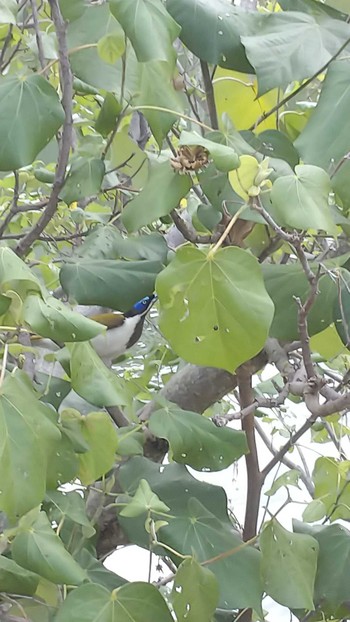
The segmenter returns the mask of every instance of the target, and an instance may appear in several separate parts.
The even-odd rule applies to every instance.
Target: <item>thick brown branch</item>
[[[60,10],[58,0],[49,0],[53,22],[55,27],[58,43],[58,48],[60,67],[60,77],[62,93],[62,103],[65,113],[65,117],[59,149],[58,159],[55,174],[55,178],[51,194],[46,208],[40,217],[37,222],[16,247],[16,251],[19,256],[24,256],[48,224],[56,211],[59,198],[59,194],[64,184],[72,137],[72,109],[73,87],[73,79],[69,61],[66,33],[66,24],[63,19]]]

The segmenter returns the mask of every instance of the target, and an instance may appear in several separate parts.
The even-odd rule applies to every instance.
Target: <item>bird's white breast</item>
[[[126,350],[131,337],[140,319],[140,316],[126,317],[123,324],[115,328],[109,329],[104,333],[96,336],[90,342],[94,349],[100,357],[103,360],[108,364],[110,364],[112,360],[123,354]]]

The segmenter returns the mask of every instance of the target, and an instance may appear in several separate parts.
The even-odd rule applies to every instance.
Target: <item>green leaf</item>
[[[7,512],[10,517],[20,516],[36,506],[43,500],[46,488],[46,473],[51,454],[55,449],[60,439],[60,432],[52,420],[52,409],[39,401],[30,386],[26,376],[21,372],[17,371],[14,375],[9,375],[5,377],[0,394],[0,491],[0,508]]]
[[[0,581],[1,591],[29,596],[35,594],[39,581],[39,576],[19,566],[16,562],[0,554]]]
[[[218,250],[215,255],[189,245],[179,247],[172,262],[158,277],[156,287],[160,303],[160,328],[176,352],[191,363],[224,368],[232,372],[237,367],[260,351],[265,342],[273,315],[273,305],[264,287],[259,265],[249,253],[239,248],[227,248]]]
[[[95,130],[105,137],[114,129],[116,123],[116,119],[121,112],[122,108],[115,96],[111,93],[107,93],[95,123]]]
[[[319,166],[328,171],[333,172],[335,167],[350,150],[350,128],[347,122],[350,99],[350,63],[342,60],[332,62],[327,72],[316,108],[313,112],[306,126],[295,141],[295,145],[305,163]],[[333,187],[340,197],[347,209],[350,205],[350,191],[348,182],[350,167],[350,163],[346,160],[332,178]]]
[[[83,586],[71,592],[61,606],[54,622],[97,622],[114,622],[118,619],[118,622],[174,622],[170,612],[162,596],[156,587],[147,583],[133,582],[110,592],[100,585],[92,584]]]
[[[275,600],[285,606],[292,608],[314,609],[313,592],[317,563],[318,545],[316,540],[308,535],[291,533],[282,527],[274,518],[264,528],[260,537],[260,547],[262,554],[262,571],[264,579],[266,592]]]
[[[68,263],[63,266],[60,272],[60,281],[64,290],[71,300],[75,300],[77,303],[86,305],[95,304],[126,312],[136,301],[149,294],[154,290],[155,279],[157,274],[163,267],[160,261],[133,261],[95,260],[78,260],[77,263]]]
[[[15,538],[13,542],[12,549],[13,558],[21,566],[36,573],[54,583],[63,583],[71,585],[78,585],[86,579],[86,573],[77,563],[64,547],[62,542],[59,537],[55,534],[47,517],[44,512],[40,512],[39,516],[29,529],[23,529]]]
[[[105,365],[89,343],[82,342],[68,345],[71,356],[70,363],[72,388],[82,397],[87,401],[92,404],[99,407],[119,405],[124,405],[128,402],[124,385],[121,379],[109,369]]]
[[[59,4],[62,15],[65,20],[69,21],[73,21],[81,16],[84,12],[86,8],[85,0],[74,0],[74,3],[71,2],[71,0],[59,0]]]
[[[114,65],[105,62],[99,55],[96,44],[106,35],[111,34],[118,36],[122,31],[121,27],[111,14],[107,3],[101,5],[93,3],[86,6],[85,10],[80,17],[69,23],[67,31],[68,45],[69,49],[78,48],[70,58],[71,67],[74,75],[82,81],[99,89],[111,90],[113,84],[113,91],[120,82],[121,76],[121,66],[119,67],[120,60]],[[92,46],[81,49],[82,46]]]
[[[325,457],[321,457],[316,460],[313,472],[313,479],[315,486],[314,498],[322,501],[326,510],[326,514],[332,523],[337,519],[343,519],[348,520],[350,517],[350,488],[348,485],[348,474],[350,462],[348,461],[339,462],[335,458]]]
[[[350,346],[350,274],[346,269],[338,272],[338,288],[337,296],[334,301],[334,311],[333,309],[334,324],[338,334],[344,344],[348,347]]]
[[[299,156],[297,151],[287,136],[280,131],[272,129],[270,129],[259,133],[258,135],[252,135],[252,140],[245,134],[246,140],[261,153],[265,156],[271,158],[279,158],[288,162],[293,169],[299,162]],[[259,98],[258,103],[263,98]]]
[[[326,507],[321,499],[313,499],[307,506],[303,512],[303,521],[309,523],[322,520],[326,514]]]
[[[128,231],[134,231],[147,224],[149,224],[170,213],[172,209],[176,208],[181,200],[189,191],[192,185],[192,178],[188,175],[180,175],[173,170],[168,162],[151,166],[147,183],[139,195],[128,203],[123,211],[122,220]]]
[[[134,48],[138,61],[142,63],[153,60],[172,61],[174,57],[173,42],[180,32],[180,28],[171,17],[160,0],[110,0],[110,10],[114,16],[122,26],[126,35],[130,40]]]
[[[218,471],[226,468],[248,451],[245,434],[241,432],[225,427],[219,428],[210,420],[196,413],[182,410],[171,404],[168,408],[159,409],[151,415],[149,426],[150,431],[159,438],[166,438],[170,445],[173,459],[177,462],[188,465],[197,470],[203,470]]]
[[[90,484],[110,470],[115,462],[115,456],[118,444],[118,439],[116,431],[111,419],[107,413],[103,412],[95,412],[81,418],[81,428],[82,434],[89,446],[89,450],[79,456],[80,467],[79,472],[79,478],[84,485]]]
[[[342,526],[338,525],[324,526],[310,526],[298,521],[293,521],[295,531],[312,535],[318,543],[319,547],[319,552],[315,585],[315,589],[314,602],[316,607],[325,613],[327,618],[338,618],[337,612],[344,604],[346,608],[345,613],[338,613],[341,618],[349,613],[349,603],[348,578],[350,570],[350,532]]]
[[[60,301],[51,296],[43,300],[39,295],[36,294],[27,296],[23,309],[23,316],[25,321],[30,327],[35,332],[40,336],[63,342],[82,341],[88,340],[105,331],[104,327],[97,323],[70,309]]]
[[[232,528],[232,524],[227,515],[227,498],[222,488],[199,481],[192,477],[184,466],[178,464],[158,465],[142,457],[134,457],[122,466],[120,472],[120,479],[123,489],[130,495],[136,491],[141,477],[147,480],[152,490],[170,509],[171,518],[167,526],[161,526],[158,539],[184,555],[194,555],[199,563],[231,550],[231,555],[225,556],[206,566],[214,573],[220,586],[220,607],[227,610],[238,608],[253,607],[256,611],[261,612],[261,600],[260,553],[249,545],[242,545],[242,540]],[[132,542],[146,548],[150,545],[144,526],[145,516],[134,518],[119,517],[122,526]],[[173,555],[173,560],[177,565],[180,559]]]
[[[199,0],[167,0],[167,10],[181,27],[180,37],[183,42],[197,57],[210,63],[243,72],[253,73],[254,69],[247,59],[244,48],[241,42],[241,36],[249,33],[255,20],[253,16],[238,7],[231,5],[224,0],[207,0],[203,2]]]
[[[126,517],[138,517],[146,512],[159,513],[163,514],[169,512],[169,507],[161,501],[155,493],[151,489],[147,481],[143,479],[141,479],[138,487],[133,498],[123,510],[119,514]]]
[[[16,0],[0,0],[0,24],[11,24],[16,25],[16,19],[18,8]]]
[[[48,492],[44,501],[51,504],[51,508],[49,512],[49,517],[54,519],[58,525],[62,518],[69,518],[74,522],[85,527],[85,535],[94,535],[95,531],[91,523],[86,514],[86,510],[85,501],[77,491],[63,492],[56,490]]]
[[[165,62],[161,60],[153,60],[140,64],[139,69],[140,74],[139,87],[135,97],[135,103],[140,109],[146,118],[150,126],[152,132],[160,149],[163,140],[170,129],[179,116],[170,112],[165,112],[159,109],[164,108],[180,113],[184,112],[184,100],[182,94],[178,91],[176,91],[173,82],[173,71],[169,69],[169,65]],[[155,110],[147,109],[148,106],[155,107]]]
[[[264,493],[268,496],[272,496],[278,490],[283,486],[291,486],[289,485],[295,486],[299,488],[298,482],[300,477],[300,472],[294,469],[290,469],[292,470],[287,471],[277,478],[275,480],[269,490]]]
[[[247,57],[257,73],[259,87],[257,94],[261,95],[274,87],[285,86],[294,81],[300,81],[314,75],[325,65],[347,40],[350,36],[350,29],[349,25],[325,16],[321,20],[317,21],[314,16],[294,11],[270,13],[260,16],[260,21],[256,17],[255,27],[246,36],[244,32],[241,41],[245,48]]]
[[[3,76],[0,86],[0,170],[5,171],[15,170],[32,163],[40,151],[48,144],[62,124],[64,119],[64,112],[55,90],[44,77],[32,74],[24,79],[12,76]]]
[[[71,167],[63,188],[60,192],[60,198],[69,205],[74,201],[78,201],[86,197],[89,197],[99,193],[104,175],[105,171],[104,163],[101,159],[92,157],[91,158],[77,157],[72,163]]]
[[[320,229],[334,234],[336,230],[329,206],[329,195],[331,188],[329,175],[319,167],[308,165],[299,165],[295,167],[296,174],[280,177],[274,182],[271,192],[271,201],[279,224],[300,229]]]
[[[117,430],[118,440],[118,444],[117,451],[118,455],[123,456],[143,455],[143,451],[144,435],[142,431],[135,431],[135,426],[125,426]]]
[[[131,188],[139,191],[144,186],[147,181],[149,169],[149,162],[147,156],[130,137],[127,132],[122,130],[117,133],[112,142],[109,152],[109,156],[112,166],[118,169],[118,175],[124,175],[130,178]],[[105,179],[108,188],[108,175]],[[113,180],[113,185],[115,184],[115,180]]]
[[[299,297],[303,303],[309,294],[309,285],[301,266],[297,264],[291,265],[265,265],[263,269],[266,289],[275,306],[275,313],[270,331],[270,335],[278,339],[287,340],[299,339],[298,324],[298,308],[294,297]],[[337,294],[337,283],[328,275],[323,275],[319,280],[319,293],[313,306],[308,316],[308,325],[309,335],[317,334],[333,322],[333,307]]]
[[[219,586],[214,574],[209,569],[199,565],[195,559],[191,558],[183,561],[177,570],[172,591],[172,602],[176,616],[177,622],[210,622],[217,606],[219,598]]]
[[[2,293],[6,294],[7,290],[15,290],[23,299],[29,291],[41,292],[41,284],[37,278],[26,264],[8,247],[2,247],[0,250],[0,285]]]
[[[180,145],[200,145],[208,150],[218,171],[226,172],[238,168],[240,164],[238,154],[231,148],[226,145],[214,142],[214,141],[204,138],[195,132],[189,132],[184,130],[181,134],[179,142]]]
[[[99,40],[97,47],[98,52],[101,58],[106,62],[113,65],[117,60],[121,57],[125,50],[125,38],[123,32],[113,33],[107,34]]]
[[[110,571],[99,561],[96,558],[90,551],[85,548],[80,551],[76,557],[81,567],[86,570],[89,580],[93,583],[101,585],[110,590],[112,590],[126,583],[126,580],[121,577],[114,572]]]

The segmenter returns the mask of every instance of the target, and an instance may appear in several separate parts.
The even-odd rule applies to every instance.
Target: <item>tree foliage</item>
[[[349,619],[350,531],[338,522],[350,520],[348,440],[350,311],[349,173],[350,9],[343,0],[289,0],[252,2],[251,12],[227,0],[0,0],[0,322],[2,359],[0,381],[0,618],[6,622],[75,622],[100,620],[104,622],[223,622],[264,620],[267,595],[303,622]],[[158,302],[139,345],[108,368],[88,342],[104,330],[91,316],[96,306],[126,312],[136,301],[156,290]],[[121,546],[140,545],[171,570],[157,581],[128,581],[103,567],[103,560]],[[245,516],[239,517],[223,488],[200,480],[192,472],[220,472],[235,464],[246,470]],[[302,491],[303,519],[286,525],[278,513],[292,504],[296,487]],[[317,459],[304,457],[304,443],[312,443]],[[273,496],[277,511],[268,510]]]

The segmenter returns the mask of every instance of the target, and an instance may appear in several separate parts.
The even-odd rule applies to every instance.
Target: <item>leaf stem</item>
[[[0,382],[0,387],[1,389],[4,380],[6,369],[7,360],[8,354],[8,349],[9,347],[7,341],[4,345],[4,352],[2,361],[1,365]]]
[[[208,259],[212,259],[217,250],[219,249],[228,235],[241,214],[247,207],[247,206],[248,205],[244,204],[238,210],[232,217],[232,218],[225,229],[221,236],[215,245],[209,250],[208,255]]]

